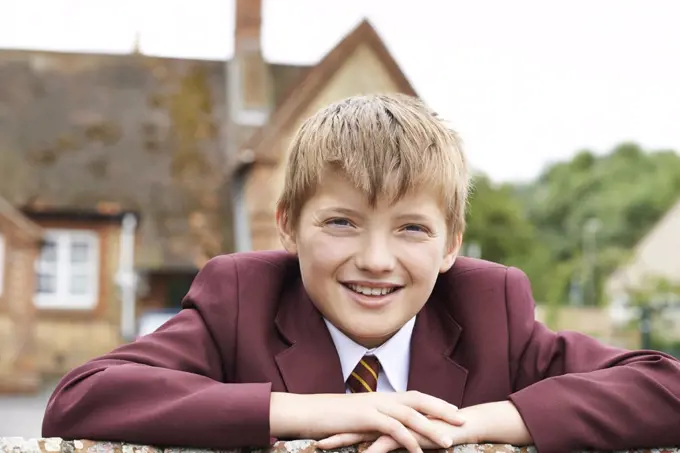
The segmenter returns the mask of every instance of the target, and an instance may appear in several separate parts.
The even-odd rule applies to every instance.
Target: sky
[[[583,148],[602,154],[623,141],[634,141],[648,149],[680,149],[680,2],[676,0],[464,0],[263,0],[263,52],[267,61],[294,64],[315,64],[364,17],[373,24],[421,97],[444,116],[460,134],[472,165],[497,181],[525,181],[535,177],[550,163],[568,159]],[[128,53],[138,35],[144,54],[212,59],[230,58],[233,53],[234,0],[0,0],[0,47],[114,53]]]

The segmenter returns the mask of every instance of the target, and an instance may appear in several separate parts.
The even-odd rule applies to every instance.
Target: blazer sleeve
[[[198,274],[183,302],[183,309],[157,331],[76,368],[62,378],[49,400],[43,421],[43,436],[127,442],[150,445],[226,449],[247,446],[264,446],[269,444],[269,411],[271,383],[229,383],[234,356],[238,310],[238,281],[234,258],[223,255],[208,262]],[[219,338],[208,328],[210,324],[219,326]]]
[[[534,319],[534,303],[528,278],[519,269],[509,268],[506,275],[506,300],[509,322],[511,376],[514,388],[510,398],[520,413],[539,451],[559,452],[581,450],[609,450],[680,445],[680,362],[668,355],[653,351],[628,351],[607,346],[590,337],[574,332],[554,333]]]

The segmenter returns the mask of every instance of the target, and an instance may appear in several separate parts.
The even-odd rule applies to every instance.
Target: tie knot
[[[380,371],[380,364],[377,358],[373,356],[364,356],[352,372],[347,381],[347,385],[353,393],[372,392],[377,392],[377,387],[378,378]]]

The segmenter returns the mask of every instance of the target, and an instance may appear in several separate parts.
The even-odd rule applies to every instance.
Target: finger
[[[450,433],[452,437],[452,446],[464,444],[476,444],[481,442],[480,438],[471,431],[471,427],[461,426],[463,427],[452,427]]]
[[[454,443],[453,441],[445,447],[442,447],[442,444],[438,444],[427,438],[418,433],[414,433],[414,435],[419,444],[421,449],[428,450],[438,449],[445,448],[450,448]]]
[[[465,418],[461,415],[457,406],[451,404],[444,400],[416,391],[410,391],[402,394],[401,398],[403,403],[423,414],[431,418],[439,419],[455,426],[459,426],[465,423]]]
[[[329,450],[354,445],[366,441],[374,440],[379,436],[374,433],[344,433],[342,434],[337,434],[326,438],[316,442],[317,447],[325,450]]]
[[[442,448],[448,448],[452,441],[448,433],[446,432],[444,424],[433,421],[409,406],[396,404],[397,405],[387,405],[383,408],[378,409],[387,415],[399,421],[402,425],[418,434],[423,436]],[[395,437],[393,436],[396,440],[400,440]]]
[[[377,448],[383,450],[383,442],[390,445],[384,445],[390,451],[395,449],[402,448],[402,446],[392,438],[388,436],[382,436],[373,443],[377,442],[378,444]],[[412,433],[418,442],[421,449],[434,450],[442,447],[421,435],[417,433]],[[454,442],[446,448],[449,448],[455,444]]]
[[[387,453],[402,447],[398,442],[391,437],[386,435],[380,437],[367,448],[363,453]]]
[[[421,448],[413,433],[395,418],[380,413],[381,416],[376,419],[376,428],[378,431],[387,435],[394,439],[398,444],[412,453],[423,453]]]

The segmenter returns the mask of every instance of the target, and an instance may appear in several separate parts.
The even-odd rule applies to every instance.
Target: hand
[[[372,393],[350,394],[301,395],[282,393],[272,393],[270,413],[270,430],[272,436],[317,439],[333,436],[339,433],[376,433],[373,438],[383,434],[387,435],[412,453],[423,453],[416,435],[425,443],[426,439],[438,448],[448,448],[452,442],[446,429],[451,426],[459,426],[465,423],[456,407],[443,400],[415,391],[402,393]]]
[[[530,445],[533,441],[519,413],[513,404],[508,401],[473,406],[459,410],[459,414],[465,417],[465,424],[457,426],[451,425],[442,420],[432,420],[438,430],[446,432],[453,443],[446,446],[438,445],[417,433],[412,433],[422,449],[431,449],[448,448],[454,445],[467,444],[474,444],[484,442],[511,444],[517,446]],[[385,453],[403,447],[394,437],[380,433],[348,433],[334,435],[318,442],[317,447],[321,449],[334,449],[367,441],[376,441],[363,453]]]
[[[316,443],[316,447],[323,450],[330,450],[357,444],[364,442],[374,442],[363,453],[385,453],[402,448],[402,446],[399,442],[389,435],[377,433],[348,433],[346,434],[338,434],[324,439]],[[454,445],[479,443],[470,429],[466,429],[466,425],[458,426],[453,426],[440,420],[430,420],[440,430],[449,433],[449,437],[451,441],[449,445],[436,444],[429,439],[415,432],[410,432],[416,439],[421,449],[426,449],[431,450],[444,448],[448,448]]]

